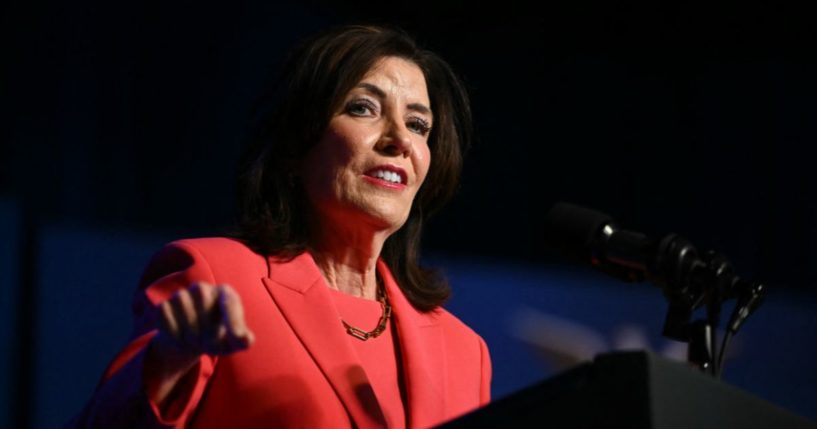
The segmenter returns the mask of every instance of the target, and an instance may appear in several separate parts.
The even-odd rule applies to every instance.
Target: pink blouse
[[[406,427],[405,406],[405,387],[403,382],[402,367],[400,361],[399,342],[393,328],[393,318],[388,323],[387,328],[380,336],[363,341],[348,334],[342,330],[358,355],[384,413],[390,428],[402,429]],[[343,320],[352,326],[365,331],[372,331],[377,325],[383,312],[381,302],[357,297],[330,288],[336,307]]]

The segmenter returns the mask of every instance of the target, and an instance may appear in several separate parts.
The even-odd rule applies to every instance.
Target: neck
[[[322,272],[329,287],[351,295],[373,300],[377,300],[377,281],[376,264],[385,241],[389,234],[384,231],[366,231],[352,230],[334,225],[330,228],[321,228],[313,236],[311,250],[316,263]]]

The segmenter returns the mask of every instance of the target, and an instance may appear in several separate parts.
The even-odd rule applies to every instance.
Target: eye
[[[377,111],[377,106],[372,101],[365,99],[356,99],[349,101],[346,105],[345,111],[349,114],[353,116],[368,116],[375,115]]]
[[[422,118],[418,117],[413,117],[409,119],[406,125],[408,129],[420,135],[425,136],[430,132],[431,128],[430,123],[426,120]]]

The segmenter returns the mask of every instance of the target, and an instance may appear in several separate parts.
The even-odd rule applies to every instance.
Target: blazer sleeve
[[[484,406],[490,402],[491,396],[492,366],[489,351],[484,340],[480,337],[479,339],[480,349],[481,372],[480,395],[480,406]]]
[[[217,358],[203,354],[193,369],[182,379],[174,392],[174,401],[163,410],[147,397],[144,386],[155,376],[155,371],[145,365],[145,352],[156,332],[156,309],[158,304],[169,298],[177,291],[199,281],[216,283],[209,265],[202,255],[190,244],[175,242],[166,246],[155,255],[144,272],[133,301],[134,326],[130,341],[124,349],[118,353],[109,365],[93,396],[83,410],[68,426],[76,428],[146,428],[183,427],[192,415],[203,394],[209,378],[213,372]]]

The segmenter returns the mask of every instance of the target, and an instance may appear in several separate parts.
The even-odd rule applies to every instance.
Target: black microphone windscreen
[[[544,241],[548,245],[570,257],[577,258],[586,262],[592,253],[591,247],[598,236],[600,230],[606,225],[612,225],[613,219],[606,214],[564,202],[558,202],[552,207],[545,217],[545,236]]]

